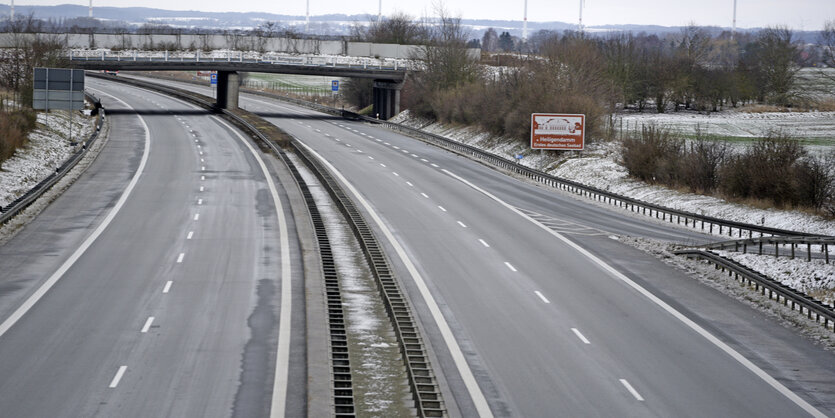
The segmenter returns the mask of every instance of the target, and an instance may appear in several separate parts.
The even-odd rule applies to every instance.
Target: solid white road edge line
[[[145,144],[142,158],[136,172],[113,208],[102,222],[93,232],[63,264],[37,290],[0,325],[0,338],[29,311],[64,275],[106,229],[124,205],[144,171],[148,159],[150,148],[150,130],[142,116],[137,115],[145,131]],[[129,109],[136,110],[120,99],[98,90],[100,93],[108,96],[121,103]]]
[[[250,151],[258,163],[265,177],[272,196],[278,219],[280,235],[281,277],[281,301],[277,353],[270,413],[270,418],[281,418],[285,416],[285,410],[288,379],[290,343],[291,331],[291,315],[292,291],[290,258],[289,239],[285,214],[274,181],[262,158],[252,145],[236,130],[219,118],[212,116],[215,120],[233,132]]]
[[[571,328],[572,332],[585,344],[590,344],[590,341],[576,328]]]
[[[127,368],[126,364],[121,366],[120,366],[110,384],[109,383],[109,388],[115,388],[117,387]]]
[[[689,318],[608,264],[599,258],[561,234],[549,228],[496,196],[461,177],[445,169],[441,169],[445,173],[504,206],[570,246],[588,258],[616,278],[624,282],[703,337],[730,356],[773,388],[811,415],[816,417],[825,418],[826,416],[806,401],[783,385],[752,362]]]
[[[626,379],[619,379],[619,380],[624,387],[631,393],[636,400],[643,402],[644,398],[638,393]]]
[[[300,142],[300,144],[310,152],[326,166],[343,184],[366,210],[395,250],[398,256],[405,266],[418,289],[439,329],[444,340],[479,415],[486,418],[493,417],[492,412],[483,393],[479,387],[464,355],[438,305],[422,277],[404,249],[374,209],[347,179],[329,162],[307,145]]]

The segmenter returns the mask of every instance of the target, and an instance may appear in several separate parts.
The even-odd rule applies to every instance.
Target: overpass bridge
[[[356,61],[341,62],[336,57],[314,60],[309,57],[269,57],[247,58],[241,53],[237,57],[213,58],[201,57],[199,53],[173,56],[166,51],[161,55],[134,53],[130,56],[101,52],[91,56],[78,56],[71,54],[66,57],[68,67],[96,71],[217,71],[217,106],[226,109],[237,109],[240,81],[239,72],[273,73],[373,79],[373,112],[383,119],[389,119],[399,112],[400,90],[409,69],[405,62],[399,61],[384,64],[381,60],[374,65],[371,60],[363,59]]]

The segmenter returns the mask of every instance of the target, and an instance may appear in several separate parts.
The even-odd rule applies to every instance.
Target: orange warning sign
[[[560,150],[584,150],[585,115],[581,114],[555,114],[533,113],[531,117],[531,149]]]

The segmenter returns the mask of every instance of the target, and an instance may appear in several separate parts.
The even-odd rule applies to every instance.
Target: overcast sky
[[[626,24],[654,24],[668,26],[678,26],[693,22],[699,25],[731,26],[732,20],[733,0],[587,0],[583,14],[585,25]],[[738,0],[737,27],[755,27],[785,25],[797,30],[820,30],[827,19],[835,19],[835,0]],[[145,7],[184,10],[217,11],[260,11],[280,14],[305,15],[305,0],[178,0],[174,2],[167,0],[94,0],[94,6]],[[524,0],[444,0],[446,9],[465,18],[522,20]],[[579,0],[528,0],[528,21],[557,21],[577,23],[579,15]],[[379,0],[310,0],[310,15],[336,13],[355,14],[364,13],[377,14]],[[436,0],[421,0],[399,1],[383,0],[382,10],[384,15],[399,11],[415,16],[434,15]],[[87,5],[87,0],[64,1],[48,0],[16,0],[17,5],[49,5],[69,3]]]

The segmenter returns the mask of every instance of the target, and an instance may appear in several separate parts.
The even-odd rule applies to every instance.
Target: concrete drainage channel
[[[346,219],[359,243],[374,279],[383,305],[393,328],[403,363],[416,415],[422,417],[442,417],[447,415],[440,390],[430,364],[425,344],[410,307],[379,243],[362,215],[329,171],[297,144],[298,140],[291,137],[290,145],[296,154],[321,182]],[[355,416],[353,375],[348,354],[343,303],[335,261],[325,227],[312,196],[297,168],[283,151],[251,124],[239,116],[224,110],[223,115],[274,151],[289,167],[304,196],[315,230],[315,234],[320,248],[325,287],[328,316],[333,382],[334,415],[339,416]],[[154,90],[180,98],[206,108],[212,108],[211,98],[178,89],[135,80],[119,79],[92,74],[97,77]]]

